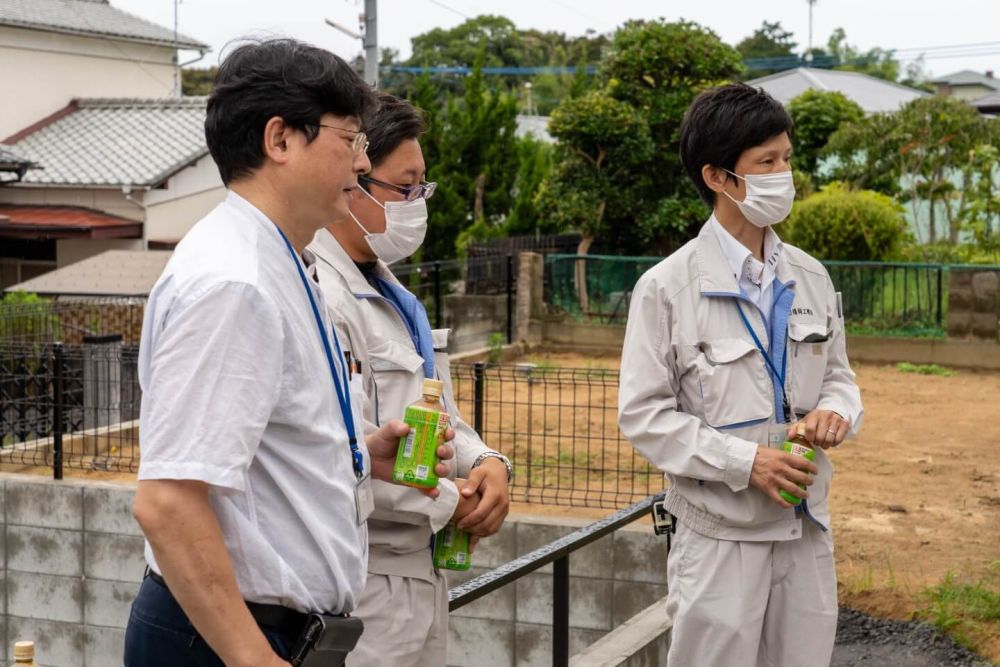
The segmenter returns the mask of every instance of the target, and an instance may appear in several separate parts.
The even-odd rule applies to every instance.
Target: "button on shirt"
[[[773,284],[776,269],[783,245],[776,233],[770,227],[764,228],[764,262],[758,261],[751,251],[725,229],[713,214],[710,219],[731,273],[737,280],[740,290],[764,313],[770,315],[773,296]]]
[[[355,480],[346,430],[314,315],[292,257],[272,222],[245,199],[230,191],[225,201],[195,226],[178,246],[147,301],[139,359],[139,377],[142,388],[140,480],[167,479],[199,480],[210,485],[209,500],[218,517],[242,596],[249,601],[284,605],[302,611],[346,612],[353,609],[365,583],[367,564],[367,528],[356,523]],[[318,286],[309,281],[322,313],[327,313]],[[146,558],[153,570],[160,571],[147,541]],[[360,400],[353,396],[355,416],[361,414]]]

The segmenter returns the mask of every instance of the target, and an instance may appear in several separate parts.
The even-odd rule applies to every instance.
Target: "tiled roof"
[[[20,180],[29,169],[36,166],[27,158],[18,154],[2,144],[0,144],[0,183],[16,182]]]
[[[196,50],[209,50],[208,45],[181,34],[175,35],[173,31],[111,6],[107,0],[0,0],[0,25],[72,34],[112,37],[133,41]]]
[[[187,98],[152,100],[118,99],[93,99],[75,100],[66,108],[6,140],[11,149],[45,168],[28,172],[21,183],[28,185],[95,186],[156,186],[182,168],[208,154],[204,131],[206,97]]]
[[[975,85],[980,85],[995,90],[1000,91],[1000,79],[970,70],[964,70],[933,79],[931,83],[938,84],[944,84],[952,86]]]
[[[93,238],[97,239],[120,238],[142,238],[142,223],[82,207],[34,205],[12,205],[2,204],[0,208],[0,238],[12,238],[38,240],[62,238]]]
[[[133,296],[148,295],[172,254],[168,251],[146,251],[110,250],[9,287],[8,291],[21,290],[44,295]]]
[[[896,111],[905,104],[917,98],[927,96],[925,92],[860,73],[853,72],[812,68],[796,68],[749,81],[748,85],[762,88],[783,104],[787,104],[797,96],[809,89],[840,92],[858,104],[867,113]]]

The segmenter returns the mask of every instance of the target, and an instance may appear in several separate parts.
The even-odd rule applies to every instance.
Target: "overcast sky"
[[[378,4],[378,44],[398,49],[404,59],[410,53],[410,38],[437,27],[450,28],[478,14],[498,14],[510,18],[518,27],[560,31],[572,35],[583,35],[587,29],[608,33],[630,18],[691,19],[714,30],[726,43],[735,44],[765,21],[781,21],[804,49],[808,36],[808,7],[807,0],[700,0],[696,1],[654,0],[581,1],[575,0],[380,0]],[[876,46],[899,49],[904,64],[930,47],[964,45],[962,49],[927,49],[925,69],[937,77],[960,69],[995,70],[1000,77],[1000,0],[819,0],[814,8],[813,45],[822,46],[835,28],[844,27],[849,43],[865,50]],[[275,34],[307,40],[350,59],[360,51],[360,43],[325,25],[324,18],[355,28],[364,4],[362,0],[180,0],[178,19],[180,32],[210,44],[213,52],[198,64],[215,65],[225,44],[235,37],[250,34]],[[174,22],[174,0],[111,0],[110,4],[171,28]]]

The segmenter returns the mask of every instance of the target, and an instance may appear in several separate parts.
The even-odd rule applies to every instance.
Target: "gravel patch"
[[[992,663],[961,646],[926,623],[910,622],[873,618],[852,609],[841,608],[839,616],[837,634],[831,667],[992,667]]]

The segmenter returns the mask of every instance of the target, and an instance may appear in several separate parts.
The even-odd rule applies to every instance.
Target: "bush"
[[[789,223],[788,240],[818,259],[831,260],[886,261],[895,257],[907,236],[907,227],[901,206],[888,196],[870,191],[852,191],[839,183],[831,183],[819,192],[795,204]]]

